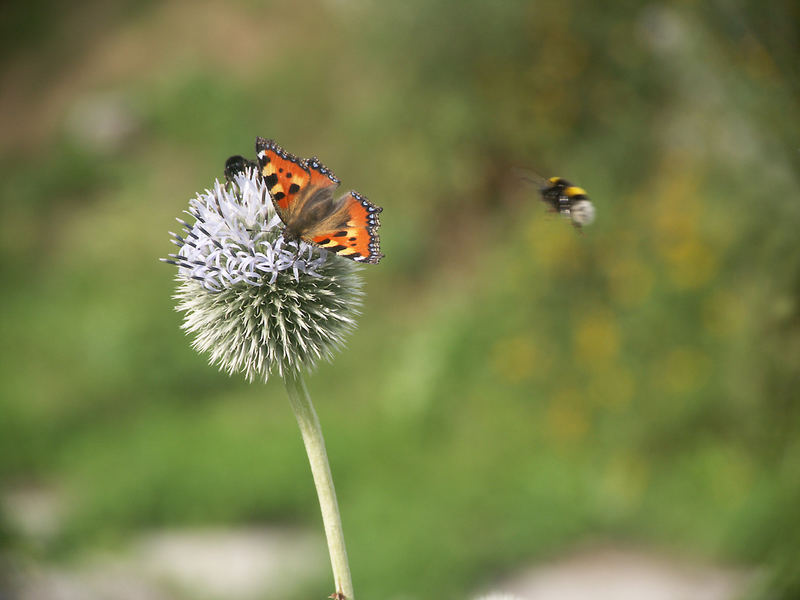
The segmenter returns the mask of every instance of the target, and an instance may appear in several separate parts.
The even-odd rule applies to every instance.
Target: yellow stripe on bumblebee
[[[568,186],[564,191],[565,194],[570,197],[579,196],[587,196],[586,192],[583,188],[576,186]]]

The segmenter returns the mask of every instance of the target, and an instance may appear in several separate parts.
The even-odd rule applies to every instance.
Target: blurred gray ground
[[[15,573],[13,585],[16,600],[208,600],[221,597],[230,600],[281,599],[327,577],[327,555],[320,535],[284,527],[243,527],[164,530],[140,536],[123,549],[85,557],[67,565],[30,564]],[[606,546],[583,549],[548,563],[533,565],[500,581],[492,588],[528,600],[738,600],[753,582],[753,573],[709,564],[696,564],[643,549]],[[65,503],[53,489],[23,487],[3,493],[2,502],[16,532],[34,544],[44,541],[58,530]]]
[[[40,567],[25,574],[18,582],[18,600],[162,600],[223,598],[237,600],[281,598],[324,574],[320,572],[327,564],[321,548],[306,534],[288,535],[286,531],[232,531],[174,532],[153,536],[142,542],[127,556],[105,557],[75,570]],[[496,588],[525,600],[725,600],[742,598],[753,578],[751,574],[711,565],[692,565],[648,552],[606,548],[581,553],[544,565],[534,566],[499,583]]]
[[[327,563],[323,542],[315,535],[283,528],[253,528],[249,529],[213,529],[164,531],[141,537],[119,554],[105,553],[88,558],[73,566],[30,565],[16,573],[13,589],[17,600],[149,600],[226,598],[231,600],[272,599],[284,598],[319,580]]]
[[[738,570],[711,565],[697,565],[642,550],[621,549],[609,547],[578,553],[549,564],[536,566],[517,575],[498,587],[526,600],[584,600],[588,598],[595,600],[734,600],[741,597],[752,582],[752,575]]]

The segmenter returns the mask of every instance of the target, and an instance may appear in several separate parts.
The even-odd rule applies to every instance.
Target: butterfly
[[[282,235],[286,242],[301,240],[361,263],[377,264],[384,255],[380,253],[380,241],[377,230],[380,225],[378,214],[383,210],[355,191],[349,191],[338,199],[334,199],[334,192],[339,185],[339,179],[316,158],[301,159],[285,151],[273,141],[258,137],[256,141],[256,150],[259,170],[266,184],[278,215],[285,225]]]

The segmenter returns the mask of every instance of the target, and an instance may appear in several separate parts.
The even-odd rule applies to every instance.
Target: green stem
[[[335,491],[320,424],[301,374],[288,373],[284,375],[285,386],[303,438],[319,500],[337,594],[342,592],[347,600],[353,600],[353,588],[349,569],[340,516]]]

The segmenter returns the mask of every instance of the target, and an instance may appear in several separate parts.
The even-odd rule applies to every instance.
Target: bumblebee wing
[[[531,170],[522,168],[514,167],[512,171],[515,177],[520,180],[524,181],[529,184],[535,185],[540,188],[550,185],[548,179]]]

